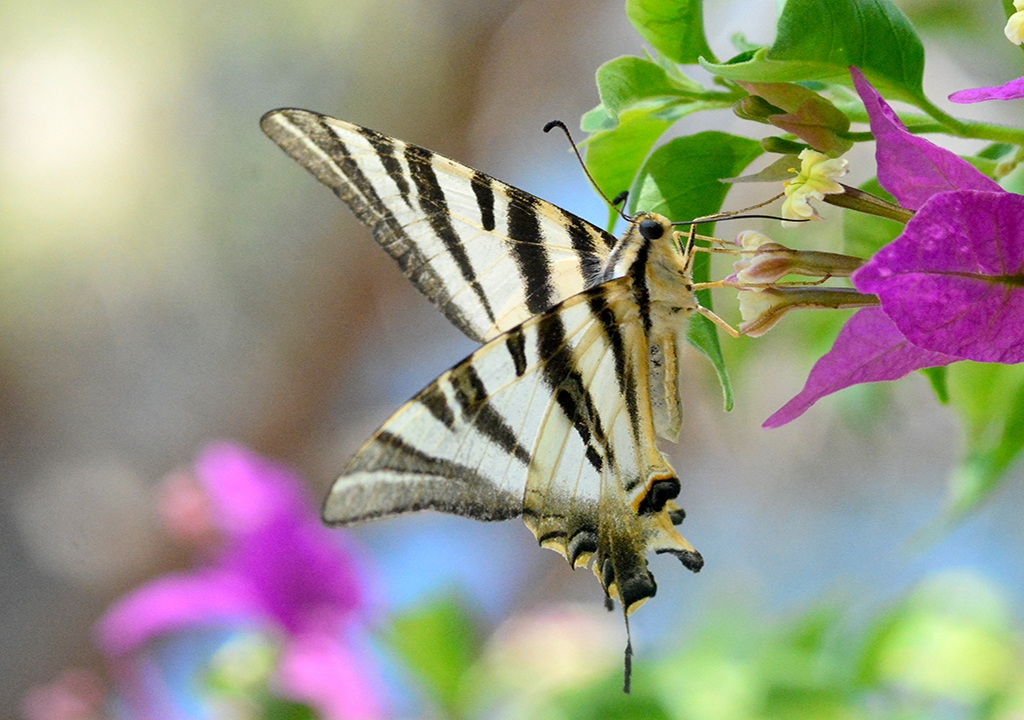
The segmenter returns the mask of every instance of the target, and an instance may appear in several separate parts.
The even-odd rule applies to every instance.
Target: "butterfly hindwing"
[[[629,610],[655,592],[645,555],[655,541],[668,550],[698,555],[671,527],[669,499],[678,491],[678,480],[655,445],[653,418],[648,410],[647,353],[631,278],[625,276],[580,293],[498,337],[450,369],[393,414],[353,458],[330,493],[324,512],[326,522],[340,524],[428,509],[486,520],[507,519],[521,514],[541,544],[561,552],[575,567],[593,558],[596,572],[610,597],[620,597]],[[665,482],[675,490],[665,494]]]
[[[260,122],[266,134],[349,205],[414,284],[461,330],[477,341],[488,340],[598,282],[616,238],[584,220],[530,194],[418,146],[405,143],[372,130],[304,110],[284,109],[268,112]]]
[[[523,513],[528,481],[543,494],[542,484],[560,482],[560,492],[572,494],[587,487],[595,504],[599,497],[601,457],[612,452],[602,431],[595,434],[590,428],[601,421],[591,400],[590,416],[584,418],[574,405],[584,406],[584,402],[569,399],[587,392],[584,379],[592,379],[608,353],[601,324],[590,308],[597,298],[609,297],[620,306],[628,299],[624,279],[573,297],[491,341],[445,373],[396,411],[352,459],[328,501],[325,518],[337,524],[428,508],[484,519],[501,519]],[[363,506],[353,500],[353,488],[360,484],[379,491],[382,481],[405,484],[404,495],[416,499],[408,508],[383,499],[378,506]],[[501,499],[489,506],[477,501],[460,506],[460,497]],[[425,489],[427,482],[442,481],[434,493]],[[592,367],[581,367],[584,352]],[[617,399],[610,389],[605,395]]]

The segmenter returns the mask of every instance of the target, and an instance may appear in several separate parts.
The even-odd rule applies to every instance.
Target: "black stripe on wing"
[[[614,452],[604,433],[601,419],[594,406],[592,397],[586,388],[579,369],[575,367],[574,349],[566,341],[566,327],[561,317],[553,312],[541,318],[537,340],[538,354],[546,359],[543,368],[543,374],[556,402],[573,425],[579,438],[586,447],[586,457],[596,471],[601,472],[606,458],[614,460]]]
[[[495,323],[495,316],[489,299],[477,278],[478,274],[473,267],[461,238],[451,223],[451,213],[444,191],[439,182],[433,166],[434,153],[418,146],[407,144],[405,150],[405,158],[418,193],[419,204],[436,236],[440,239],[457,266],[462,278],[472,289],[491,324]]]
[[[510,241],[509,250],[515,261],[526,289],[525,294],[526,305],[531,314],[539,314],[552,307],[556,298],[552,284],[550,258],[543,242],[537,208],[539,202],[537,198],[515,188],[509,188],[509,202],[507,210],[508,233]]]
[[[387,174],[395,183],[401,197],[408,207],[412,208],[410,197],[410,187],[401,164],[396,155],[396,143],[392,138],[367,128],[360,128],[360,134],[367,139],[376,151]]]
[[[346,525],[362,521],[425,510],[433,510],[487,521],[504,520],[519,516],[522,508],[521,497],[503,490],[473,468],[431,455],[411,445],[398,436],[386,431],[379,431],[360,451],[346,467],[345,474],[335,483],[325,503],[322,514],[324,522],[334,525]]]
[[[521,445],[513,430],[504,418],[489,402],[489,393],[472,364],[467,364],[459,371],[451,374],[453,388],[465,419],[474,426],[476,430],[521,462],[525,467],[530,463],[530,451]]]
[[[485,231],[490,232],[495,231],[495,196],[492,184],[494,180],[485,174],[478,171],[473,171],[471,185],[480,211],[481,225]]]
[[[515,372],[517,377],[522,377],[525,373],[527,369],[527,362],[524,335],[521,326],[513,329],[504,335],[506,346],[513,361]]]
[[[580,265],[588,286],[593,286],[599,282],[603,272],[605,260],[617,240],[609,234],[596,235],[593,231],[594,226],[581,218],[559,207],[564,224],[567,228],[571,244],[578,254],[580,259]]]
[[[634,429],[634,442],[640,441],[635,432],[642,421],[639,400],[637,394],[637,380],[633,366],[628,356],[629,350],[626,346],[620,329],[621,321],[609,304],[600,295],[592,295],[590,301],[590,310],[601,323],[608,343],[612,350],[615,366],[615,372],[619,388],[623,395],[630,420],[630,427]],[[626,491],[632,490],[634,478],[626,482]]]
[[[606,463],[615,466],[615,454],[593,396],[576,364],[575,352],[571,344],[567,342],[567,331],[561,317],[554,312],[541,317],[538,335],[538,354],[546,359],[543,371],[545,379],[563,413],[572,423],[579,438],[586,446],[586,458],[599,473]],[[639,419],[639,405],[636,393],[636,379],[627,356],[628,352],[619,329],[623,321],[617,314],[613,306],[622,290],[622,280],[595,287],[584,293],[592,316],[601,323],[607,345],[612,349],[618,389],[626,398],[631,425],[635,426]]]

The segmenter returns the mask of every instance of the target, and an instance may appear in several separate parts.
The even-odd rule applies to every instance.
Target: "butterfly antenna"
[[[631,220],[623,211],[620,206],[624,204],[628,195],[628,191],[624,191],[620,193],[613,199],[609,199],[597,183],[589,171],[567,126],[561,120],[553,120],[544,125],[543,131],[546,133],[557,127],[564,133],[584,172],[592,185],[602,198],[617,211],[620,216],[627,222]]]
[[[786,193],[781,193],[764,201],[740,210],[723,212],[697,218],[693,220],[670,223],[674,226],[692,225],[715,222],[721,220],[746,219],[767,219],[792,222],[808,222],[811,218],[787,218],[775,215],[757,214],[744,214],[769,204],[782,197]]]
[[[812,218],[789,218],[780,216],[764,214],[724,214],[697,218],[689,221],[679,221],[670,223],[673,226],[681,226],[685,225],[690,226],[709,223],[726,220],[765,219],[800,223],[809,222]]]

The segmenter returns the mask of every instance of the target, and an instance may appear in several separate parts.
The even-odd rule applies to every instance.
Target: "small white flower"
[[[827,194],[844,193],[843,187],[835,180],[848,172],[848,161],[843,158],[833,158],[808,148],[803,150],[799,156],[802,162],[797,177],[784,183],[786,198],[782,206],[781,213],[783,217],[798,220],[817,218],[817,213],[809,203],[811,199],[820,200]],[[799,223],[782,221],[783,226],[794,227]]]
[[[787,248],[774,242],[768,236],[753,230],[744,230],[737,235],[735,243],[744,250],[740,260],[733,263],[734,274],[729,278],[742,284],[756,285],[747,289],[757,292],[765,288],[755,286],[758,284],[771,283],[790,273],[788,258],[781,256],[777,253],[792,254]]]
[[[742,321],[739,327],[740,332],[751,337],[758,337],[762,335],[775,325],[788,308],[787,298],[774,290],[767,289],[763,292],[744,289],[738,292],[739,307]]]
[[[1014,7],[1017,11],[1010,16],[1004,29],[1004,33],[1009,41],[1017,45],[1024,43],[1024,0],[1014,0]]]
[[[769,237],[759,232],[752,230],[744,230],[737,234],[734,243],[745,251],[752,252],[756,250],[762,245],[773,242]]]

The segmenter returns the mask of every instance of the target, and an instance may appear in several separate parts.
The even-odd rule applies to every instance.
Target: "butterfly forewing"
[[[261,122],[264,131],[289,154],[347,203],[412,281],[462,331],[477,341],[489,339],[598,282],[615,238],[565,210],[430,151],[359,126],[308,111],[287,109],[269,112]]]

